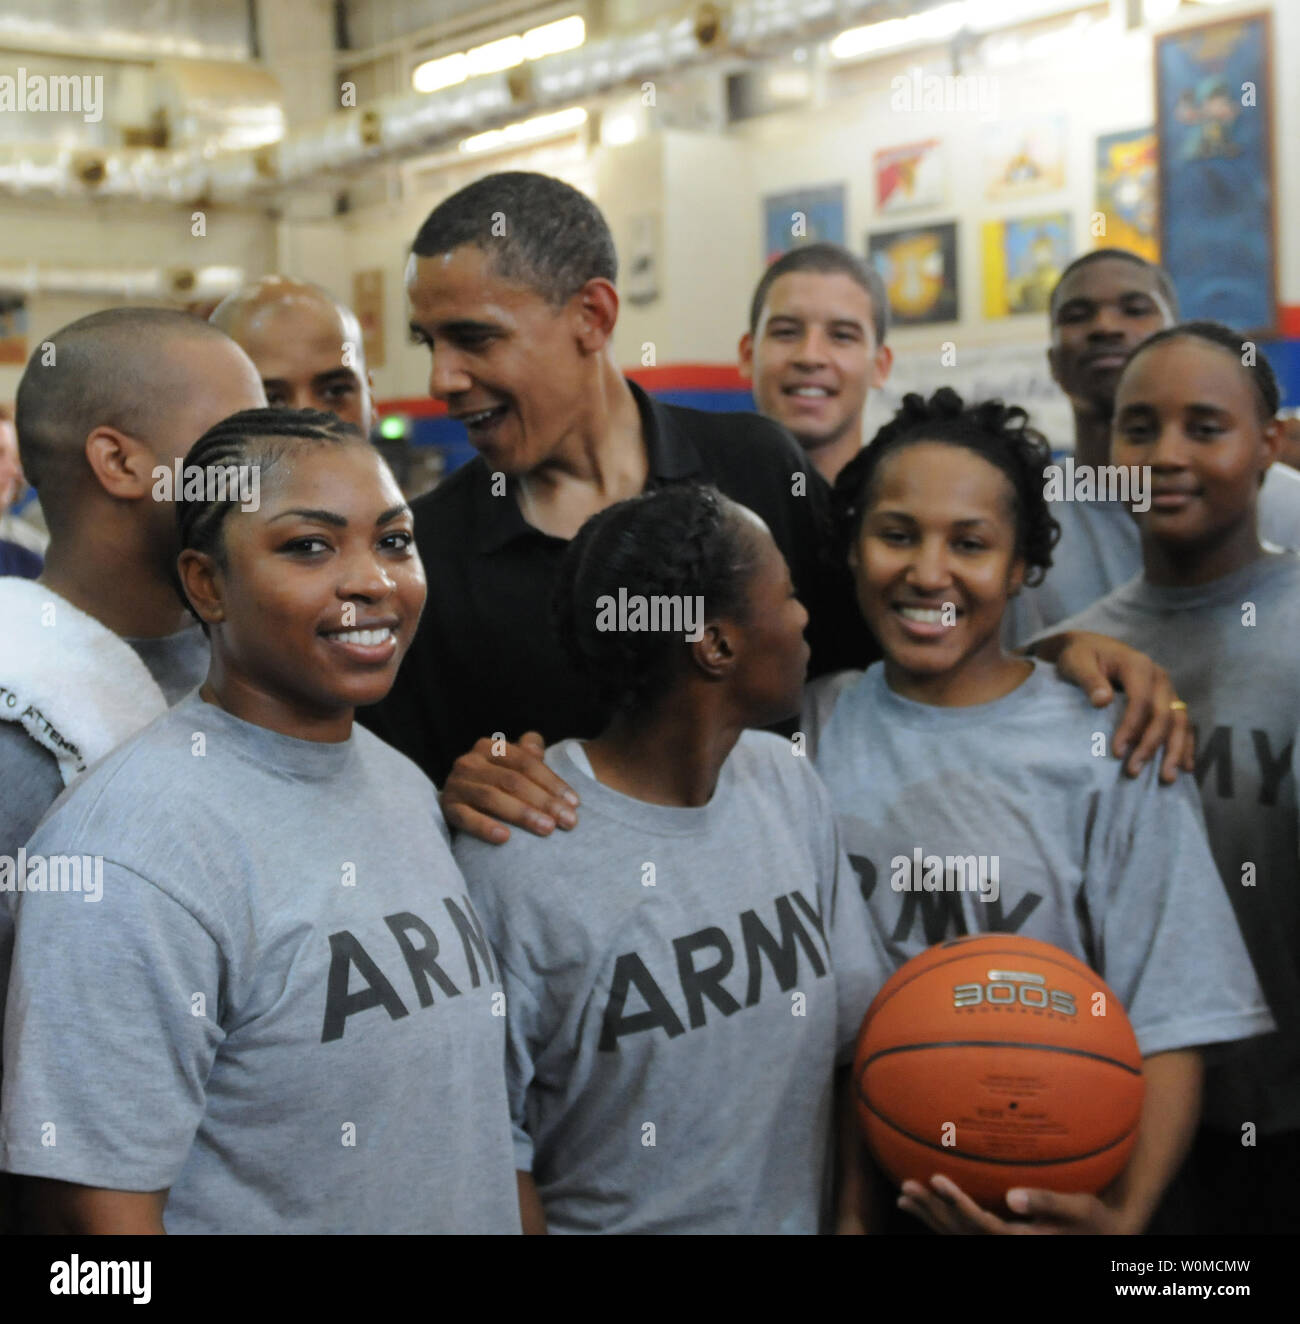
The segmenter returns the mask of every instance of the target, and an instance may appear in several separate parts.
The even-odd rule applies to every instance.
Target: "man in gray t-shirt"
[[[725,763],[712,799],[700,808],[665,807],[622,796],[592,777],[581,743],[569,740],[547,750],[546,762],[582,796],[583,816],[574,831],[543,839],[521,832],[499,847],[461,836],[455,850],[499,957],[508,1006],[508,1071],[517,1168],[532,1173],[553,1232],[816,1233],[824,1217],[834,1066],[850,1059],[863,1014],[884,977],[884,954],[853,897],[823,786],[788,741],[747,731]]]
[[[1141,572],[1142,558],[1138,528],[1123,501],[1105,500],[1099,484],[1109,460],[1111,423],[1119,378],[1130,354],[1148,336],[1178,321],[1177,295],[1166,272],[1133,252],[1107,248],[1090,250],[1067,266],[1051,295],[1049,311],[1051,342],[1047,355],[1054,380],[1069,399],[1074,419],[1071,468],[1061,473],[1089,484],[1071,482],[1063,500],[1049,498],[1051,512],[1061,525],[1061,535],[1043,583],[1023,590],[1010,602],[1004,618],[1003,640],[1008,647],[1020,646],[1038,632],[1057,626]],[[1259,525],[1262,538],[1282,548],[1300,548],[1300,473],[1276,463],[1268,470],[1259,499]]]
[[[192,695],[90,770],[65,793],[27,847],[28,861],[51,856],[87,857],[82,880],[102,870],[102,898],[89,891],[0,890],[0,978],[12,910],[17,929],[4,1018],[0,1169],[112,1191],[169,1191],[162,1219],[168,1232],[518,1233],[519,1217],[504,1073],[504,1011],[495,960],[447,844],[435,790],[414,765],[361,727],[341,744],[297,740],[238,719]]]
[[[186,313],[162,308],[115,308],[81,318],[41,341],[18,385],[16,415],[19,449],[28,480],[37,490],[52,535],[38,586],[49,598],[35,610],[10,579],[0,579],[0,856],[13,857],[67,781],[203,680],[207,665],[207,646],[172,584],[178,543],[169,486],[159,486],[158,470],[171,476],[199,435],[232,413],[265,405],[265,395],[253,363],[227,335]]]
[[[1296,795],[1290,772],[1293,742],[1300,719],[1300,674],[1295,645],[1300,638],[1300,555],[1276,552],[1206,585],[1190,588],[1153,586],[1140,576],[1068,621],[1066,627],[1108,634],[1143,651],[1169,670],[1197,728],[1196,775],[1213,853],[1260,980],[1282,1033],[1260,1040],[1225,1068],[1207,1074],[1205,1115],[1208,1125],[1232,1132],[1249,1120],[1264,1134],[1300,1131],[1300,876]]]

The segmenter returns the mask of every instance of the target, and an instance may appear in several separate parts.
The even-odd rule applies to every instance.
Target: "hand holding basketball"
[[[917,1217],[937,1233],[955,1235],[1131,1234],[1139,1230],[1120,1208],[1095,1195],[1020,1188],[1007,1193],[1007,1203],[1015,1212],[1030,1215],[1024,1220],[1008,1221],[980,1207],[950,1179],[936,1174],[928,1188],[910,1179],[903,1183],[899,1207]]]
[[[883,986],[864,1017],[854,1069],[857,1111],[863,1135],[883,1171],[897,1183],[930,1181],[937,1171],[959,1184],[973,1207],[1006,1211],[1005,1194],[1033,1184],[1079,1195],[1108,1189],[1125,1167],[1135,1145],[1145,1090],[1142,1055],[1124,1009],[1096,973],[1062,949],[1025,936],[993,933],[949,939],[908,960]],[[943,1213],[923,1187],[924,1207]],[[1098,1210],[1091,1206],[1083,1221],[1097,1222]]]

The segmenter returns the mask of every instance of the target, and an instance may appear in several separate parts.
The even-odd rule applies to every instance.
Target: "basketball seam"
[[[1142,1067],[1134,1068],[1116,1059],[1083,1049],[1015,1040],[1005,1041],[956,1040],[952,1041],[933,1041],[896,1046],[878,1050],[864,1060],[858,1074],[859,1080],[869,1065],[879,1058],[898,1053],[936,1048],[1003,1048],[1053,1052],[1082,1057],[1112,1065],[1135,1076],[1142,1076]]]
[[[1053,1167],[1069,1163],[1081,1162],[1105,1154],[1124,1142],[1138,1129],[1137,1121],[1115,1140],[1097,1149],[1078,1155],[1046,1159],[1017,1159],[983,1156],[934,1143],[913,1134],[879,1112],[865,1096],[859,1083],[856,1091],[860,1103],[883,1124],[898,1134],[923,1147],[953,1157],[980,1164],[989,1164],[1010,1167]]]
[[[871,1115],[879,1118],[886,1127],[925,1149],[932,1149],[953,1159],[964,1159],[969,1162],[996,1164],[1005,1168],[1057,1168],[1067,1162],[1083,1162],[1097,1157],[1124,1143],[1138,1127],[1136,1122],[1117,1139],[1099,1149],[1093,1149],[1081,1155],[1068,1155],[1062,1159],[996,1159],[983,1155],[973,1155],[961,1149],[953,1149],[945,1145],[936,1145],[934,1140],[923,1140],[873,1109],[859,1090],[858,1097]]]

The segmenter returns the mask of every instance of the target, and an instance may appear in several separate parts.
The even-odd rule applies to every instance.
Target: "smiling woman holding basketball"
[[[180,502],[180,581],[211,639],[212,663],[204,686],[87,773],[59,802],[28,845],[31,853],[102,857],[103,899],[91,906],[75,895],[29,892],[19,898],[5,1032],[2,1167],[30,1178],[35,1223],[62,1232],[518,1232],[495,969],[447,843],[434,788],[414,765],[353,722],[354,708],[386,694],[420,617],[426,589],[406,503],[383,462],[355,428],[313,411],[254,410],[228,418],[194,444],[188,466],[258,466],[262,505],[246,511],[233,502]]]
[[[1270,1019],[1212,860],[1190,779],[1161,789],[1154,765],[1132,779],[1109,757],[1115,722],[1042,665],[1002,650],[1001,622],[1010,598],[1049,564],[1054,529],[1042,491],[1048,451],[1021,411],[994,401],[968,407],[946,388],[927,401],[914,394],[841,475],[835,492],[860,605],[886,656],[882,664],[810,685],[804,722],[868,905],[898,965],[944,939],[982,931],[1020,934],[1058,946],[1102,976],[1129,1014],[1144,1061],[1147,1096],[1132,1160],[1103,1196],[1034,1190],[1030,1165],[1007,1203],[1034,1221],[1021,1225],[979,1208],[946,1177],[903,1186],[903,1206],[939,1231],[1140,1231],[1189,1143],[1199,1107],[1199,1045],[1241,1039],[1267,1028]],[[913,863],[919,858],[985,858],[987,886],[965,890]],[[941,1137],[933,1135],[935,1171],[943,1169]]]

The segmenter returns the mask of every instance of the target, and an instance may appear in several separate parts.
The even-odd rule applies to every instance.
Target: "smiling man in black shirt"
[[[441,786],[456,771],[442,803],[450,824],[495,842],[506,839],[505,821],[544,833],[573,823],[576,797],[541,761],[543,742],[596,735],[605,718],[563,659],[550,619],[551,588],[563,548],[592,514],[648,488],[673,481],[704,480],[763,517],[789,565],[795,588],[810,613],[811,675],[871,663],[879,654],[860,617],[846,567],[830,551],[829,489],[788,432],[755,414],[710,414],[655,402],[620,373],[611,343],[619,307],[616,253],[604,216],[584,194],[557,179],[525,171],[483,177],[445,200],[428,216],[415,240],[406,275],[412,333],[431,351],[430,393],[463,422],[479,455],[413,506],[417,544],[429,578],[428,602],[416,638],[387,700],[359,715],[366,724],[417,762]],[[1132,662],[1116,666],[1122,646],[1114,645],[1101,669],[1087,647],[1068,669],[1090,691],[1104,685],[1102,669],[1133,691],[1141,686]],[[1149,703],[1166,697],[1150,679],[1156,670],[1144,661]],[[1167,720],[1142,740],[1145,747],[1168,731]]]
[[[755,414],[720,414],[672,406],[654,400],[620,373],[610,343],[618,311],[615,248],[602,216],[588,198],[557,179],[511,171],[488,177],[452,196],[431,214],[417,237],[407,275],[413,333],[432,350],[430,393],[464,423],[479,455],[414,505],[418,547],[430,577],[430,598],[413,648],[391,696],[367,718],[378,732],[414,759],[441,785],[454,760],[483,736],[538,730],[545,740],[596,734],[604,718],[564,660],[552,632],[549,608],[554,572],[566,544],[592,513],[647,488],[683,480],[707,481],[763,517],[787,560],[798,592],[810,609],[814,673],[867,663],[878,655],[856,608],[848,573],[829,552],[829,490],[786,431]]]

